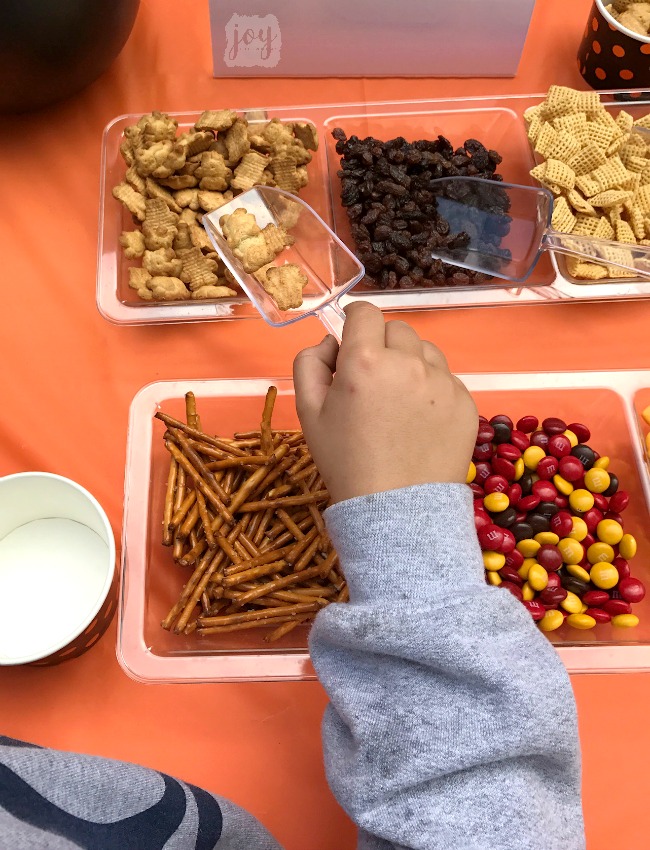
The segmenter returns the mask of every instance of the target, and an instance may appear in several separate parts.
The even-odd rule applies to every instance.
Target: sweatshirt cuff
[[[484,585],[484,570],[474,522],[472,492],[465,484],[421,484],[420,485],[377,493],[340,502],[327,509],[324,515],[330,537],[339,555],[341,565],[349,586],[351,603],[384,600],[421,602],[450,600],[461,590]]]

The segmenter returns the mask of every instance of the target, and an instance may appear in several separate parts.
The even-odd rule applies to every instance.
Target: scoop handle
[[[636,276],[650,279],[650,246],[631,244],[580,235],[563,233],[549,228],[542,238],[542,248],[561,254],[580,258],[587,262],[601,263],[633,272]]]
[[[338,301],[333,301],[324,305],[317,312],[318,317],[323,324],[327,329],[329,333],[333,335],[339,343],[342,341],[342,335],[345,318],[345,314],[342,308],[339,306]]]

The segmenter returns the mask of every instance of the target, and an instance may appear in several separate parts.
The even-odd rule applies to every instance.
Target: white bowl
[[[66,648],[69,650],[53,657],[52,663],[81,653],[87,646],[79,647],[74,641],[95,623],[111,590],[115,569],[115,541],[106,513],[91,494],[73,481],[51,473],[29,472],[0,477],[0,665],[20,665],[44,659]]]

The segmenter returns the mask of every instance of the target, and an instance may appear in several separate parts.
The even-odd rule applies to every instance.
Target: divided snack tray
[[[537,161],[528,141],[522,113],[545,99],[543,94],[529,95],[284,107],[238,111],[251,114],[250,123],[261,121],[260,112],[271,118],[314,123],[321,142],[308,167],[309,185],[300,192],[300,198],[312,206],[346,244],[353,249],[347,216],[340,202],[339,160],[331,133],[338,126],[349,135],[374,136],[384,141],[401,135],[409,141],[445,135],[456,148],[472,137],[500,153],[504,160],[498,169],[506,182],[537,185],[528,173]],[[128,284],[129,261],[124,258],[119,242],[120,232],[134,227],[129,214],[111,194],[112,187],[124,179],[125,165],[118,151],[124,128],[138,120],[139,115],[124,115],[113,120],[103,131],[97,281],[97,306],[104,317],[119,324],[141,324],[257,317],[257,312],[245,297],[209,302],[154,303],[140,300]],[[568,275],[564,261],[543,256],[526,285],[506,286],[504,281],[471,286],[399,290],[379,290],[360,283],[341,303],[362,298],[388,311],[572,301],[635,299],[650,297],[650,282],[630,280],[608,283],[577,283]],[[650,112],[650,94],[637,89],[624,92],[601,92],[601,102],[615,115],[623,108],[637,118]],[[189,129],[198,118],[200,113],[173,113],[182,130]]]
[[[153,418],[158,409],[181,419],[184,414],[184,393],[194,391],[204,428],[211,433],[231,436],[234,431],[258,428],[266,391],[271,383],[278,387],[273,427],[297,428],[293,384],[289,379],[262,378],[239,380],[192,380],[157,382],[144,387],[132,401],[129,423],[122,550],[122,576],[117,655],[122,666],[131,677],[149,683],[287,680],[303,680],[316,678],[307,653],[307,628],[299,627],[277,643],[264,642],[264,628],[215,636],[175,635],[162,629],[160,623],[179,595],[192,569],[179,567],[172,560],[171,550],[161,545],[162,513],[169,462],[163,443],[164,424]],[[472,393],[483,416],[506,413],[514,419],[532,413],[539,417],[558,416],[567,421],[583,421],[592,431],[591,446],[611,459],[610,467],[632,499],[624,515],[625,526],[638,540],[638,553],[631,563],[632,573],[650,587],[650,471],[645,453],[641,412],[650,402],[650,371],[622,371],[496,374],[468,374],[460,376]],[[650,671],[650,595],[633,608],[641,621],[636,628],[623,629],[601,624],[591,631],[575,631],[565,625],[551,636],[570,673]]]

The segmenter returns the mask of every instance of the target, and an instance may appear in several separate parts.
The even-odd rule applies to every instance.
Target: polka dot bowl
[[[650,37],[644,37],[622,26],[606,9],[604,0],[594,0],[587,22],[578,54],[578,69],[588,85],[595,89],[638,88],[650,87]]]

